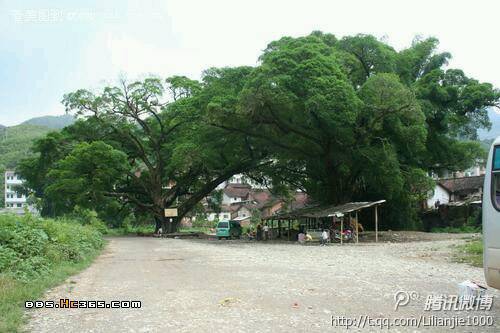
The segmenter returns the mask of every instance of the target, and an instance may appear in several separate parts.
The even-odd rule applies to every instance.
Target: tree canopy
[[[95,209],[105,216],[116,216],[116,211],[125,212],[131,210],[137,214],[147,214],[163,224],[164,230],[176,230],[179,220],[222,182],[237,173],[244,172],[256,167],[262,161],[260,153],[255,153],[247,138],[236,135],[221,135],[210,125],[202,121],[204,111],[194,94],[199,93],[192,81],[184,78],[163,81],[156,78],[149,78],[130,83],[122,81],[120,86],[106,87],[99,94],[86,90],[80,90],[66,95],[63,101],[68,111],[76,114],[81,119],[59,133],[52,133],[35,143],[34,149],[38,156],[23,161],[18,168],[27,181],[27,186],[35,191],[36,195],[44,199],[42,213],[50,215],[66,214],[77,206]],[[168,224],[164,216],[164,209],[172,206],[178,206],[179,218]],[[166,89],[175,90],[176,102],[168,103],[163,99]],[[204,96],[208,95],[211,84],[207,82]]]
[[[489,127],[487,108],[498,105],[500,92],[491,85],[467,77],[462,70],[446,67],[451,54],[437,52],[438,41],[434,38],[415,39],[409,48],[399,51],[368,34],[340,38],[317,31],[300,38],[285,37],[268,44],[255,67],[212,68],[205,71],[200,82],[179,75],[163,80],[151,77],[144,80],[107,87],[98,93],[82,90],[67,94],[63,101],[68,111],[77,115],[81,120],[59,133],[52,133],[35,144],[36,157],[24,161],[19,169],[38,196],[44,198],[46,213],[64,213],[77,205],[105,211],[108,206],[119,205],[135,212],[148,214],[164,222],[163,208],[178,205],[181,218],[222,182],[235,174],[244,172],[256,179],[269,182],[276,188],[303,189],[317,202],[332,203],[385,198],[389,201],[387,220],[393,228],[407,226],[414,220],[416,208],[431,186],[427,173],[468,168],[482,153],[477,141],[477,129]],[[168,227],[175,231],[176,222]]]

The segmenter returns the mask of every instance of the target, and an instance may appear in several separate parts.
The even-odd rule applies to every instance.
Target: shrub
[[[68,219],[62,219],[58,220],[6,215],[0,215],[0,272],[17,280],[25,282],[40,276],[49,274],[53,265],[67,261],[76,262],[81,260],[87,255],[103,246],[102,234],[93,226],[94,222],[84,225]]]
[[[88,209],[83,208],[79,206],[75,206],[73,212],[66,217],[72,220],[76,221],[83,225],[89,225],[93,227],[103,234],[107,233],[108,229],[103,221],[99,219],[96,211]]]

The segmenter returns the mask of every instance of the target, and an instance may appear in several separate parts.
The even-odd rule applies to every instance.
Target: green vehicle
[[[240,237],[242,233],[242,229],[240,223],[237,221],[221,221],[217,224],[216,231],[216,235],[218,239],[226,238],[227,239],[236,238],[240,238]]]

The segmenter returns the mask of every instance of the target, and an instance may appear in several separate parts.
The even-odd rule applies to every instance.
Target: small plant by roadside
[[[455,257],[456,261],[470,264],[476,267],[483,267],[483,244],[482,239],[475,239],[473,240],[469,240],[466,244],[457,246],[456,249],[456,253]]]

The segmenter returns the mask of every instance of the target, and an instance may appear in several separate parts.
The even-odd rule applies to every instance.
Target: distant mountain
[[[45,116],[33,118],[25,121],[22,124],[41,126],[46,127],[52,129],[61,129],[65,127],[74,123],[76,119],[70,115],[61,115],[59,116]]]
[[[482,129],[478,131],[479,138],[482,140],[489,139],[493,139],[499,136],[500,136],[500,110],[496,109],[490,108],[488,112],[489,117],[492,124],[492,127],[490,131],[487,131]]]

